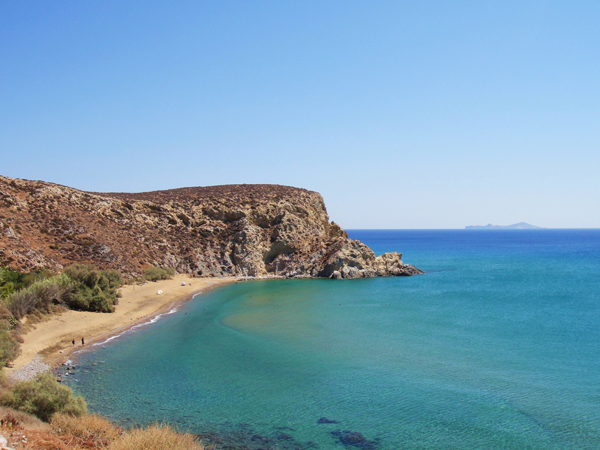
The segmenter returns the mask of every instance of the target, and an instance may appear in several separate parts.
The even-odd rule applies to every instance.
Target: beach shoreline
[[[113,313],[99,313],[68,310],[61,314],[52,315],[41,322],[31,325],[32,329],[23,335],[20,354],[10,367],[3,370],[9,380],[20,381],[33,378],[39,373],[60,366],[75,354],[90,349],[97,344],[117,337],[133,328],[150,322],[160,316],[168,313],[178,306],[190,300],[197,295],[227,284],[237,282],[238,278],[191,278],[186,275],[175,275],[172,279],[148,283],[144,285],[126,285],[121,288],[122,296]]]

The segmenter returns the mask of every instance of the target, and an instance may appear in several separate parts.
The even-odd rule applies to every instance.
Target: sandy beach
[[[134,325],[148,320],[156,315],[169,310],[178,303],[189,300],[193,295],[237,280],[233,278],[191,278],[186,275],[175,275],[173,279],[156,282],[150,282],[142,286],[125,286],[121,288],[122,295],[114,313],[103,313],[81,312],[69,310],[59,315],[50,316],[48,320],[35,324],[32,329],[23,336],[24,342],[21,346],[21,354],[14,362],[12,368],[5,368],[4,371],[9,378],[17,371],[27,365],[42,359],[51,365],[57,365],[65,361],[73,351],[82,350],[82,338],[85,338],[85,347],[119,333]],[[156,294],[160,289],[163,294]],[[75,339],[75,346],[71,343]]]

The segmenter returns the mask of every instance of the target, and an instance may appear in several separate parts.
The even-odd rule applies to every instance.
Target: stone
[[[352,447],[361,449],[366,450],[375,450],[379,445],[379,439],[372,440],[368,440],[362,433],[349,431],[348,430],[342,431],[337,430],[330,433],[334,436],[338,438],[338,442],[342,444],[347,447]]]
[[[13,371],[8,377],[11,381],[25,381],[30,380],[36,377],[39,373],[47,372],[51,370],[51,366],[43,361],[42,355],[36,354],[30,362],[22,367]]]
[[[338,421],[329,419],[325,417],[321,417],[317,422],[319,424],[336,424],[340,423]]]

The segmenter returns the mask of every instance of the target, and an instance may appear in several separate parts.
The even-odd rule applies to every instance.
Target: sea
[[[127,427],[165,421],[180,430],[192,432],[215,449],[320,449],[324,450],[469,449],[600,449],[600,230],[541,229],[537,230],[349,230],[350,238],[361,240],[379,254],[391,251],[403,252],[403,260],[425,271],[425,275],[351,280],[275,280],[238,282],[198,296],[153,323],[135,329],[78,356],[76,369],[66,383],[86,398],[89,408]]]

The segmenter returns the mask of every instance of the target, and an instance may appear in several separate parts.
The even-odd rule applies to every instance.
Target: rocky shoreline
[[[25,381],[31,380],[41,373],[48,372],[52,370],[52,366],[44,361],[41,355],[37,354],[29,363],[25,365],[20,368],[13,371],[8,377],[12,381],[16,382]]]

